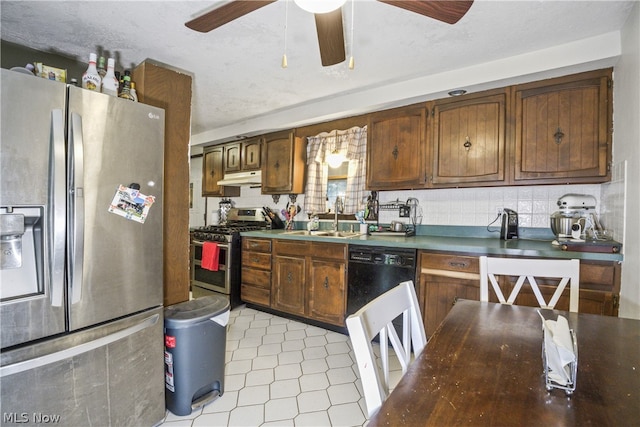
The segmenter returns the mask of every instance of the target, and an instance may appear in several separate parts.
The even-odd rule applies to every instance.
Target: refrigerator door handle
[[[69,210],[70,219],[69,224],[70,230],[69,265],[69,279],[71,295],[71,304],[78,303],[82,297],[83,266],[84,254],[84,197],[83,193],[84,183],[84,165],[83,144],[82,117],[77,113],[70,113],[69,137],[70,169],[69,173],[71,178],[69,200],[70,205]]]
[[[49,278],[50,282],[50,297],[52,306],[59,307],[63,305],[64,291],[65,244],[66,226],[66,206],[65,202],[66,196],[65,154],[64,119],[64,112],[59,109],[53,109],[51,115],[51,126],[50,135],[51,153],[49,169],[51,186],[49,192],[51,210],[48,211],[49,239],[51,247],[50,272]]]

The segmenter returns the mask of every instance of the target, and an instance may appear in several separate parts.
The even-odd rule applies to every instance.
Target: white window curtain
[[[305,193],[305,212],[310,213],[322,213],[327,211],[326,200],[327,190],[328,168],[326,160],[330,154],[336,151],[348,160],[348,171],[344,210],[344,214],[354,214],[361,208],[361,204],[366,195],[365,187],[366,171],[366,152],[367,126],[361,127],[354,127],[347,130],[336,130],[307,138],[307,181]]]

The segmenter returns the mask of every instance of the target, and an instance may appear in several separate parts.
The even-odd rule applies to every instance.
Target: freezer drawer
[[[150,426],[158,424],[165,416],[164,383],[163,309],[160,307],[140,314],[42,343],[3,353],[0,374],[3,424],[42,425],[43,421],[71,426],[91,425]]]

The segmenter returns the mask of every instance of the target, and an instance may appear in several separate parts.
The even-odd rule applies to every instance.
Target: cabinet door
[[[517,86],[515,90],[516,116],[515,180],[542,183],[567,182],[603,182],[610,179],[608,164],[611,158],[611,111],[612,96],[610,87],[611,77],[611,70],[602,70],[593,72]]]
[[[481,95],[454,101],[448,100],[440,102],[436,101],[433,111],[432,144],[433,149],[432,178],[433,185],[448,184],[501,182],[505,180],[505,146],[506,92],[490,95]]]
[[[431,336],[446,316],[457,299],[479,300],[479,264],[477,256],[468,256],[453,254],[424,252],[420,251],[419,299],[427,337]]]
[[[305,160],[306,156],[305,149],[306,146],[301,138],[294,137],[293,132],[283,132],[265,136],[264,162],[262,168],[263,172],[262,185],[262,194],[288,194],[292,193],[299,194],[304,191],[304,186]]]
[[[344,327],[346,299],[346,266],[344,262],[313,259],[310,264],[309,270],[308,293],[308,313],[310,317],[316,320]]]
[[[409,108],[396,109],[370,115],[367,136],[367,176],[366,181],[367,189],[374,190],[405,189],[424,187],[426,174],[424,153],[426,126],[426,108],[422,106]]]
[[[203,155],[202,197],[229,196],[240,196],[240,187],[229,187],[219,186],[217,182],[223,179],[224,173],[223,167],[224,157],[224,148],[220,146],[205,148]]]
[[[224,157],[224,166],[225,172],[237,172],[241,170],[241,143],[235,143],[231,144],[227,144],[224,146],[225,150]]]
[[[304,316],[305,312],[305,280],[306,274],[304,257],[277,255],[273,257],[273,270],[272,299],[271,304],[272,308],[278,310],[297,315]]]
[[[241,158],[241,170],[255,170],[260,169],[261,165],[261,152],[262,148],[261,139],[252,139],[254,140],[244,141],[241,146],[242,147]]]

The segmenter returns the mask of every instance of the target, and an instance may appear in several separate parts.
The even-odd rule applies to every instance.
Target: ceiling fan
[[[328,66],[337,64],[345,60],[345,46],[342,13],[342,8],[338,7],[337,9],[326,13],[314,13],[322,65]],[[473,4],[473,0],[378,0],[378,1],[429,17],[450,24],[454,24],[462,18]],[[185,24],[190,29],[201,32],[208,32],[278,0],[233,0],[190,21]]]

